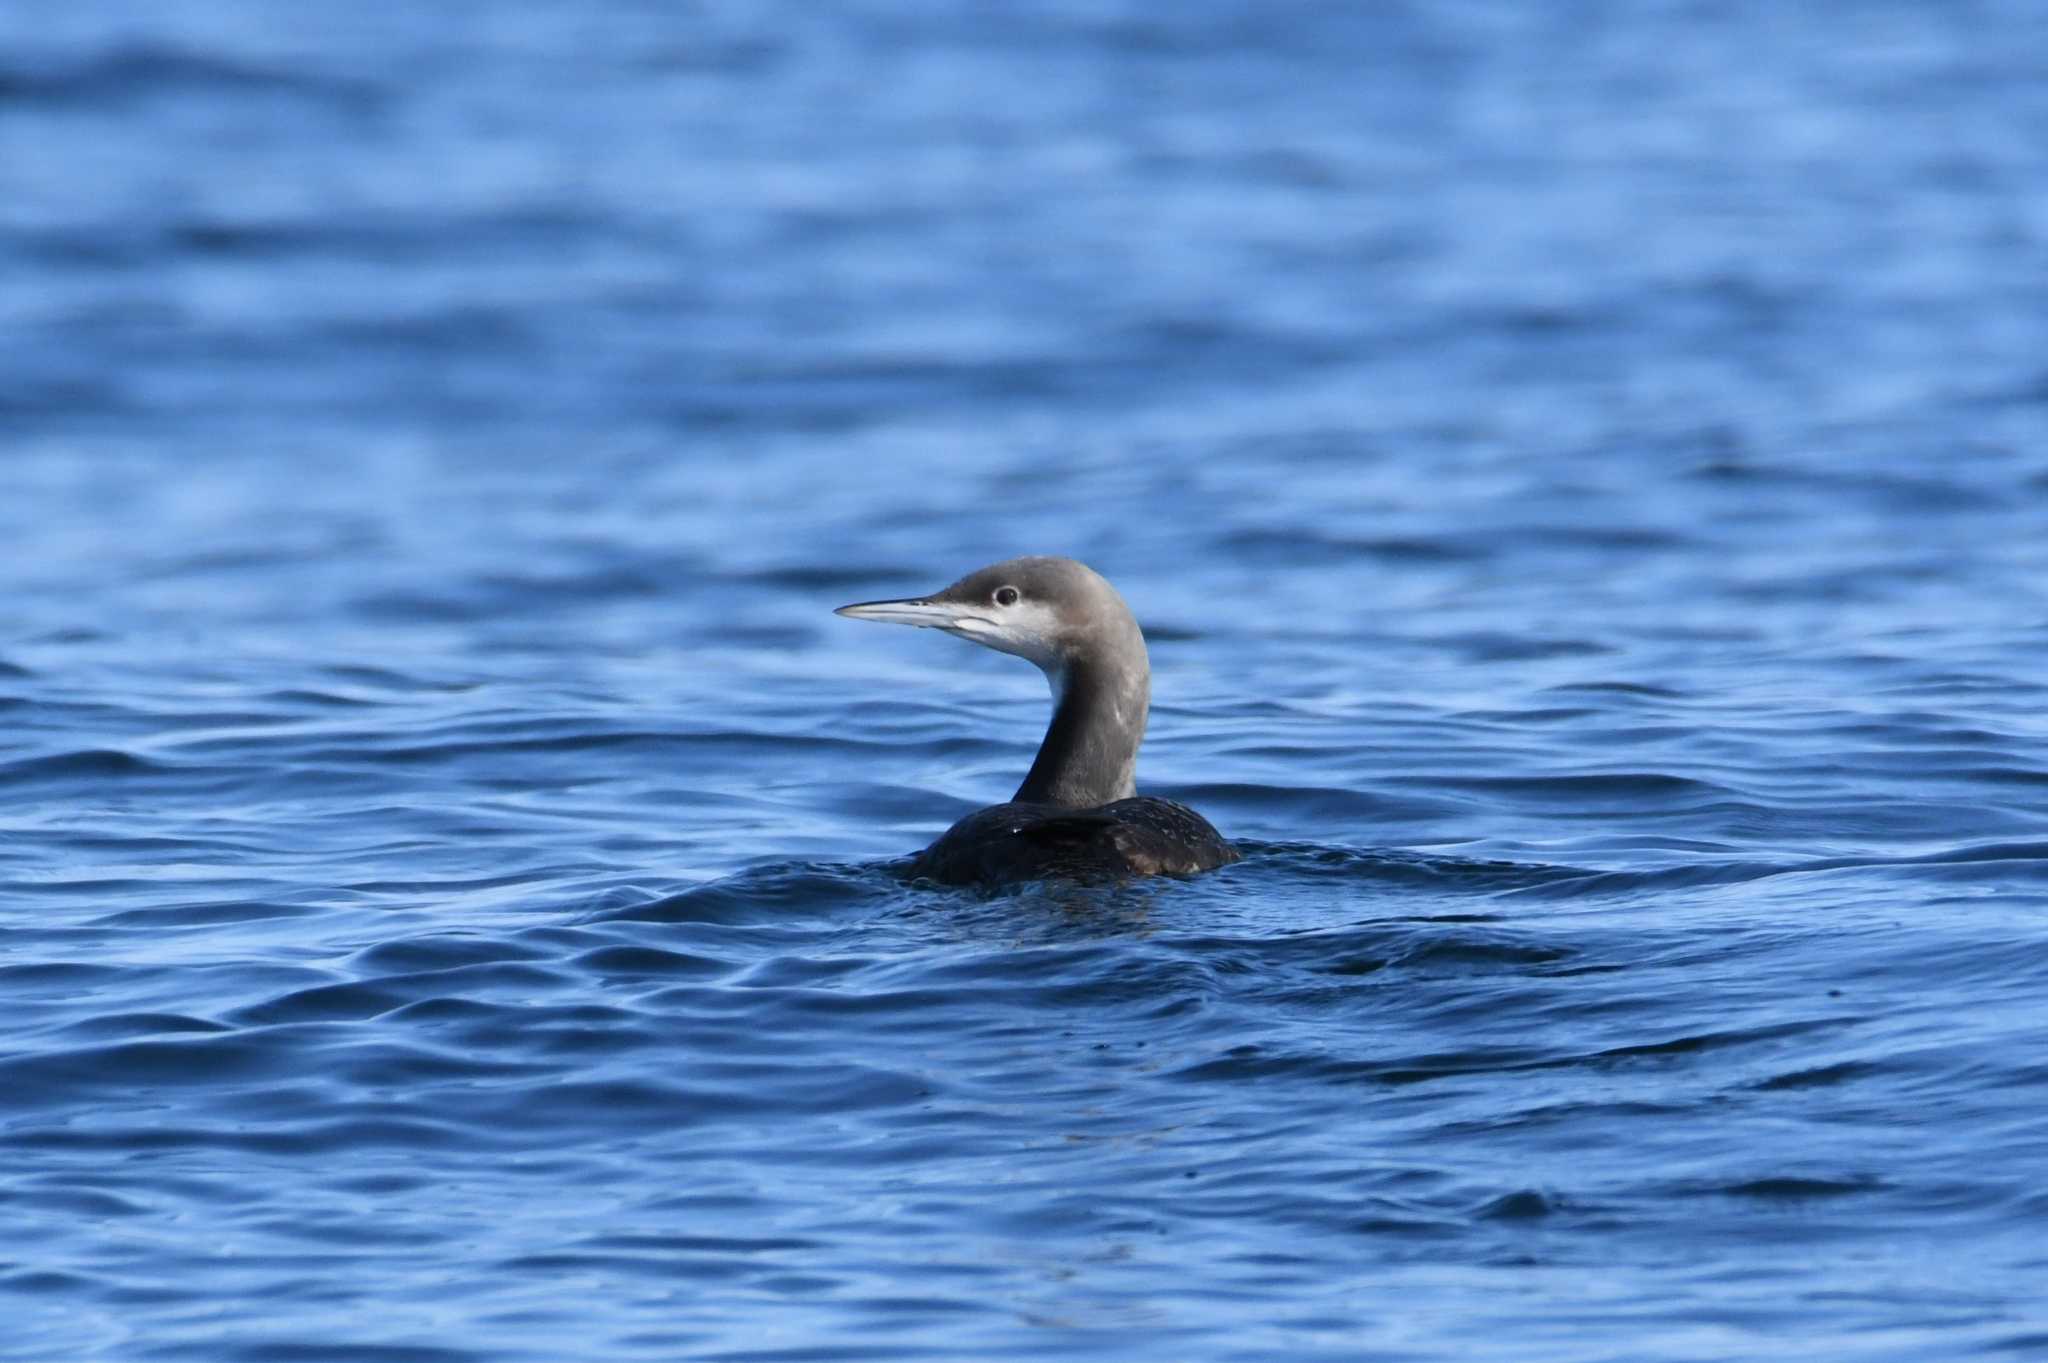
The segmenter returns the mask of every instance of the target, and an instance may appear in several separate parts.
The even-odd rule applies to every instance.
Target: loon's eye
[[[1006,607],[1015,605],[1020,598],[1020,593],[1015,587],[1006,585],[997,589],[993,595],[993,599],[997,605]]]

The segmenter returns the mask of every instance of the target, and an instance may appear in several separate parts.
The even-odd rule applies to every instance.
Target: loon
[[[1122,598],[1104,578],[1080,562],[1063,557],[1028,556],[986,566],[928,597],[866,602],[839,607],[835,613],[856,619],[932,628],[1033,662],[1046,674],[1054,699],[1053,716],[1036,758],[1012,800],[966,815],[912,861],[910,876],[958,886],[1052,878],[1080,879],[1203,872],[1236,861],[1241,856],[1200,814],[1174,801],[1135,794],[1135,764],[1149,709],[1150,673],[1143,633]]]

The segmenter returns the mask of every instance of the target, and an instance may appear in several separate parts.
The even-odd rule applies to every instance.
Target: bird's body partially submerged
[[[1239,855],[1204,818],[1186,806],[1157,797],[1137,796],[1087,809],[1068,809],[1049,804],[1010,802],[982,809],[961,819],[913,861],[910,874],[949,884],[1015,881],[1051,877],[1086,879],[1123,875],[1194,874],[1237,860]]]
[[[1169,800],[1135,795],[1135,762],[1149,710],[1149,665],[1141,631],[1122,599],[1104,579],[1073,559],[1028,556],[984,568],[932,597],[856,604],[838,610],[849,617],[935,628],[1032,661],[1046,673],[1056,699],[1053,719],[1030,771],[1012,801],[964,817],[914,860],[911,874],[946,883],[998,882],[1057,876],[1074,878],[1202,872],[1237,860],[1239,855],[1200,814]]]

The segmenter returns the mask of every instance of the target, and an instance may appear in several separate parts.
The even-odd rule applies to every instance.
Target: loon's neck
[[[1136,659],[1075,658],[1047,672],[1056,699],[1053,716],[1032,767],[1012,799],[1071,808],[1090,808],[1135,795],[1135,760],[1145,732],[1149,706],[1149,669],[1139,642]]]

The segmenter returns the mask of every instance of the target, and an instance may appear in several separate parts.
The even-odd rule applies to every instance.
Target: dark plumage
[[[985,808],[961,819],[913,861],[909,874],[949,884],[995,883],[1051,877],[1090,879],[1131,875],[1194,874],[1238,860],[1240,855],[1203,817],[1184,805],[1157,797],[1137,796],[1088,809],[1068,809],[1048,804],[1011,802]]]
[[[1045,672],[1056,698],[1053,718],[1031,769],[1011,802],[980,810],[960,820],[912,862],[911,874],[950,884],[990,883],[1051,877],[1086,878],[1197,873],[1236,861],[1240,855],[1199,813],[1169,800],[1134,794],[1135,761],[1149,711],[1149,665],[1141,631],[1120,596],[1094,571],[1071,559],[1027,556],[986,567],[932,597],[863,603],[838,609],[853,618],[932,627],[1032,661]]]

